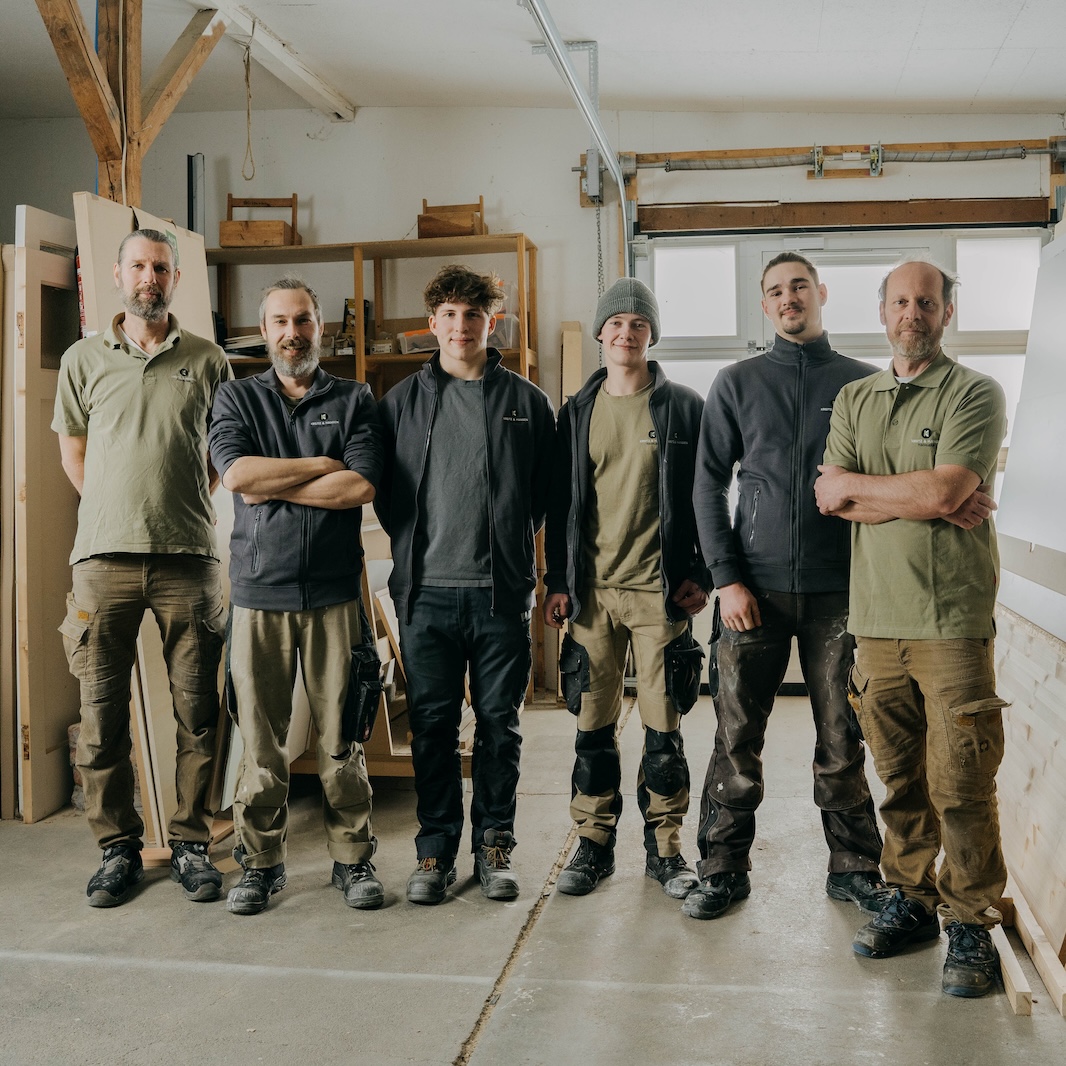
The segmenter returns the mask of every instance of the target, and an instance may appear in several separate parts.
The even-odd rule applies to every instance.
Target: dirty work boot
[[[238,884],[227,895],[227,910],[232,913],[244,915],[258,914],[266,908],[270,896],[280,891],[286,886],[287,880],[284,863],[263,869],[246,868]]]
[[[880,958],[894,955],[910,944],[937,939],[941,933],[937,914],[928,912],[918,901],[904,897],[900,889],[896,889],[876,917],[857,932],[852,946],[855,953],[874,958]]]
[[[207,844],[178,841],[171,841],[171,880],[180,883],[186,899],[199,902],[217,900],[221,894],[222,876],[209,859]]]
[[[999,972],[999,957],[988,930],[981,926],[951,921],[944,927],[950,941],[943,971],[942,988],[945,993],[958,997],[975,998],[987,994],[995,986]]]
[[[369,861],[355,864],[344,864],[334,861],[332,873],[332,885],[343,891],[345,903],[350,907],[358,909],[375,909],[381,906],[384,900],[383,886],[376,877],[375,868]]]
[[[559,875],[556,887],[560,893],[572,895],[584,895],[593,891],[601,879],[615,873],[614,846],[601,845],[590,839],[581,836],[578,846],[570,863]]]
[[[749,875],[745,872],[729,871],[713,874],[703,879],[687,894],[682,905],[682,913],[690,917],[702,920],[715,919],[725,913],[734,901],[748,898],[751,890]]]
[[[829,873],[826,883],[826,892],[829,897],[838,900],[855,902],[861,910],[877,915],[891,896],[892,892],[876,871],[856,871],[844,873]]]
[[[515,843],[513,835],[508,832],[493,830],[486,830],[482,844],[474,852],[474,873],[480,880],[482,892],[487,898],[497,900],[514,900],[519,894],[518,879],[511,869],[510,853]]]
[[[128,899],[134,885],[142,880],[144,873],[142,861],[139,849],[130,845],[117,844],[104,849],[100,866],[90,879],[86,891],[89,905],[93,907],[111,907],[120,905]]]
[[[446,897],[446,888],[456,880],[457,872],[453,860],[434,857],[427,857],[419,860],[417,867],[408,878],[406,889],[406,895],[409,902],[428,905],[440,904]]]
[[[679,854],[675,856],[663,857],[649,855],[647,859],[645,875],[658,881],[667,895],[676,899],[684,899],[699,882],[699,879],[694,871],[686,862],[683,856]]]

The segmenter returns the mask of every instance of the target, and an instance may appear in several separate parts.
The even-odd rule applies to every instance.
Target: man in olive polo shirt
[[[980,997],[992,988],[999,965],[988,931],[1001,919],[995,908],[1005,886],[1006,873],[1000,842],[994,778],[1003,754],[1002,700],[996,695],[992,656],[998,559],[989,493],[1006,427],[1004,394],[996,382],[947,358],[939,344],[953,313],[956,278],[930,263],[910,260],[892,270],[881,285],[880,312],[894,356],[890,370],[846,385],[835,402],[821,475],[814,484],[819,510],[854,522],[849,627],[857,639],[857,658],[850,682],[850,696],[888,794],[880,809],[886,825],[882,870],[894,892],[877,917],[856,933],[854,952],[876,958],[892,955],[909,944],[939,938],[942,915],[950,941],[941,986],[949,995]],[[934,864],[942,848],[945,856],[938,873]]]
[[[62,357],[52,429],[59,435],[62,466],[81,498],[72,557],[73,575],[62,631],[70,668],[81,687],[81,728],[75,761],[83,781],[88,820],[104,855],[86,890],[91,907],[109,907],[123,903],[143,874],[140,852],[144,826],[134,807],[129,712],[131,674],[138,632],[146,607],[154,613],[162,638],[177,727],[176,811],[168,826],[172,877],[192,901],[214,900],[220,895],[221,877],[207,856],[211,818],[207,806],[219,708],[217,674],[226,629],[210,491],[216,479],[207,461],[207,418],[220,383],[233,376],[223,353],[215,344],[182,330],[168,310],[179,276],[174,247],[161,231],[139,230],[126,235],[113,272],[125,308],[105,332],[76,342]]]

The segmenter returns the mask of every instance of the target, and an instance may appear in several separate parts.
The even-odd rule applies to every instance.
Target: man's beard
[[[169,303],[162,292],[141,292],[126,290],[122,290],[122,302],[127,312],[148,322],[152,323],[161,321],[167,317]]]
[[[306,347],[300,348],[272,345],[267,346],[269,357],[276,372],[297,380],[309,377],[313,374],[319,363],[322,349],[318,343],[310,343]]]
[[[902,361],[915,366],[929,362],[939,352],[942,335],[942,331],[932,331],[927,333],[911,336],[905,339],[897,337],[891,341],[891,347],[894,355],[899,357]]]

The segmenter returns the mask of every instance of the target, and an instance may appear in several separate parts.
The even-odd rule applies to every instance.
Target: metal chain
[[[601,206],[597,205],[595,211],[597,235],[597,287],[598,298],[603,296],[605,289],[604,254],[603,248],[602,231]],[[599,358],[598,366],[602,369],[604,361],[602,346],[598,344]]]

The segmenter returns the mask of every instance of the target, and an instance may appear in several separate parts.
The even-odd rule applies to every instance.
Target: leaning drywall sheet
[[[56,438],[50,428],[61,355],[78,334],[78,304],[73,258],[42,249],[42,242],[54,247],[65,231],[68,248],[73,246],[73,227],[65,220],[20,207],[19,230],[25,244],[15,249],[15,311],[19,323],[16,340],[14,425],[15,497],[19,725],[22,757],[22,811],[25,821],[36,821],[69,803],[71,779],[66,728],[78,719],[79,701],[78,685],[68,671],[59,627],[64,621],[71,574],[67,562],[77,523],[77,496],[62,470]]]
[[[18,808],[18,747],[16,741],[16,689],[17,659],[15,634],[14,523],[14,383],[15,331],[14,300],[14,245],[4,245],[0,252],[3,333],[0,345],[0,511],[0,818],[10,819],[16,816]]]

